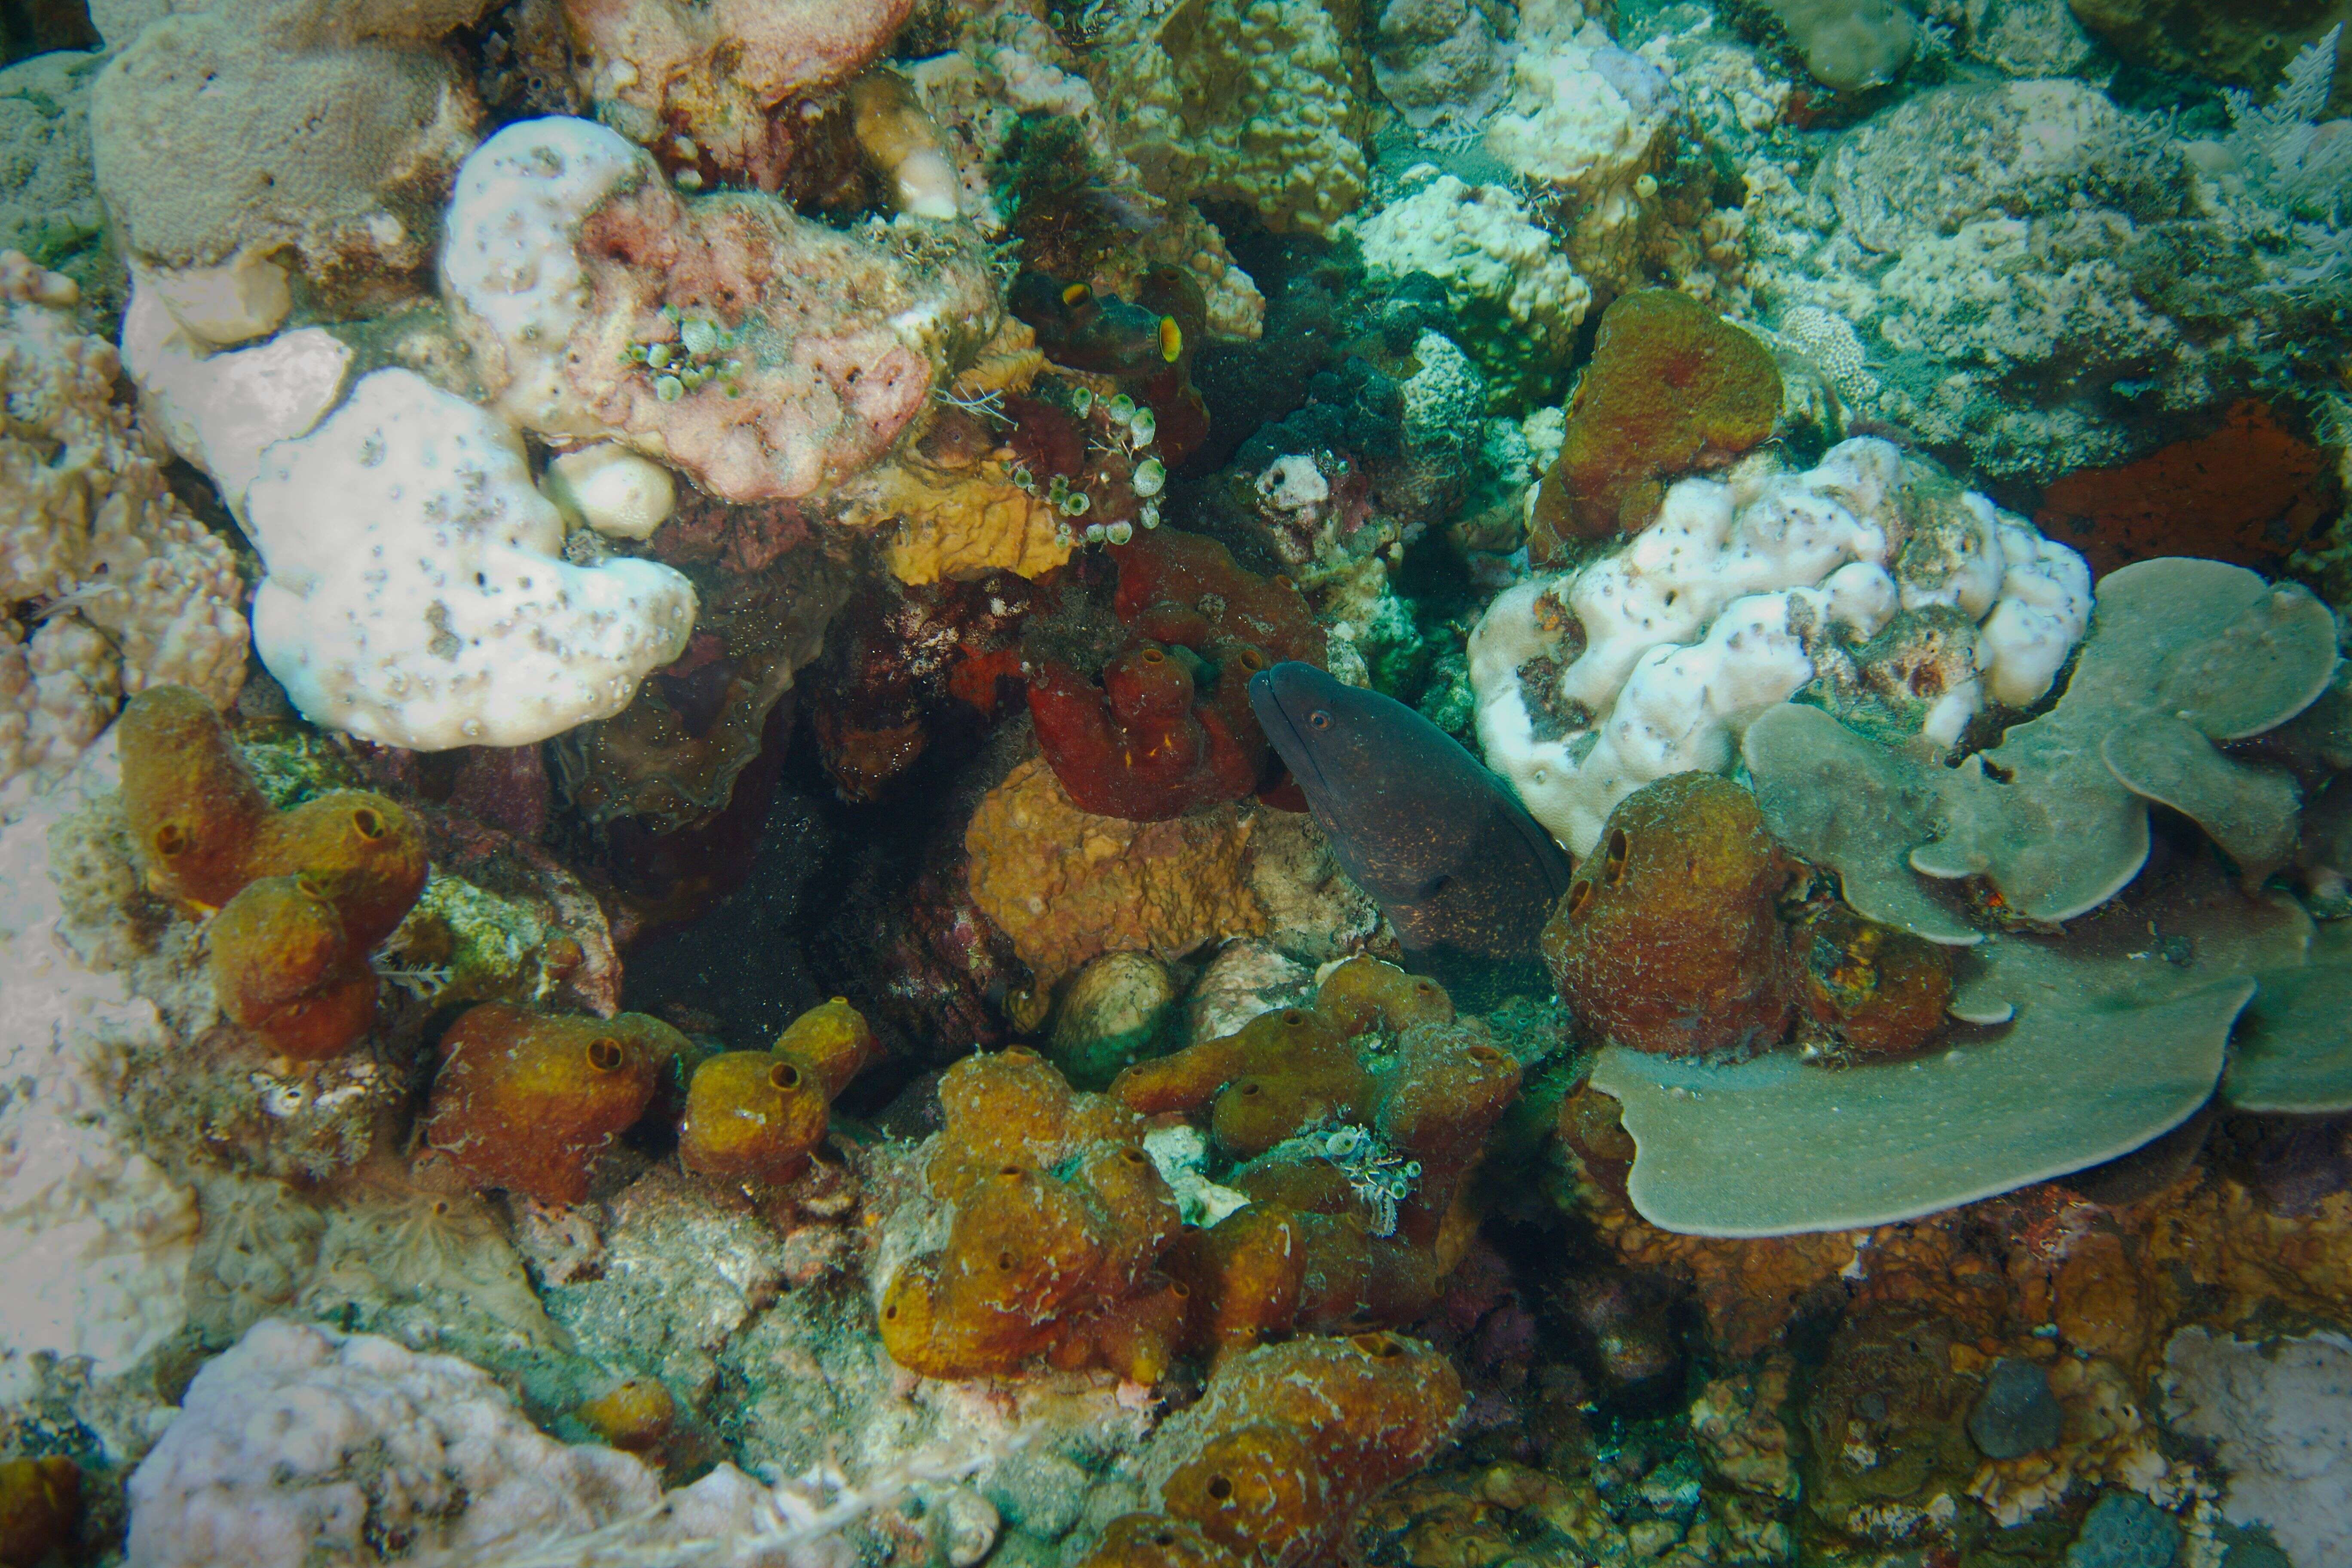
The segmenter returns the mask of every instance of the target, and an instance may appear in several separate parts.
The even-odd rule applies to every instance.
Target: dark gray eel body
[[[1417,967],[1441,972],[1465,961],[1514,966],[1538,962],[1538,934],[1571,879],[1570,858],[1522,806],[1509,786],[1448,735],[1404,704],[1375,692],[1349,687],[1312,665],[1287,661],[1254,676],[1248,692],[1268,740],[1296,777],[1343,869],[1381,905]]]

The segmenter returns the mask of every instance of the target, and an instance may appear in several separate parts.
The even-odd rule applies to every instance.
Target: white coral
[[[1686,479],[1669,490],[1658,520],[1618,551],[1574,573],[1518,584],[1490,605],[1468,643],[1479,737],[1489,765],[1510,780],[1533,816],[1579,855],[1591,850],[1611,809],[1642,784],[1679,771],[1727,769],[1748,723],[1812,680],[1823,638],[1855,644],[1874,636],[1900,611],[1949,604],[1979,621],[1972,679],[1944,693],[1926,720],[1928,742],[1949,746],[1990,692],[2017,706],[2039,700],[2088,624],[2088,574],[2080,558],[1971,494],[1922,520],[1903,518],[1897,505],[1903,458],[1889,442],[1863,437],[1834,447],[1811,472],[1786,475],[1752,464],[1726,482]]]
[[[255,638],[262,658],[312,721],[409,749],[528,744],[625,708],[644,676],[682,652],[697,609],[691,584],[668,566],[626,558],[583,569],[561,559],[565,530],[557,509],[533,488],[520,438],[487,411],[437,389],[411,372],[391,368],[363,378],[346,403],[309,436],[271,447],[247,498],[250,526],[269,574],[255,597]]]
[[[2268,1526],[2296,1568],[2331,1568],[2343,1561],[2341,1544],[2352,1531],[2352,1341],[2325,1331],[2264,1347],[2190,1327],[2175,1335],[2167,1347],[2163,1382],[2168,1415],[2177,1431],[2212,1441],[2230,1479],[2221,1510],[2235,1524]]]
[[[611,1447],[562,1446],[537,1431],[488,1374],[452,1356],[415,1353],[387,1339],[266,1320],[195,1376],[177,1417],[131,1479],[130,1568],[281,1568],[373,1563],[382,1558],[589,1531],[656,1505],[659,1488],[642,1463]]]
[[[50,869],[48,830],[110,782],[111,744],[92,752],[52,792],[0,831],[0,1365],[35,1353],[89,1357],[94,1377],[116,1378],[174,1333],[185,1319],[183,1287],[199,1225],[195,1197],[142,1153],[120,1124],[121,1061],[126,1047],[165,1028],[152,1003],[132,999],[121,975],[95,973],[77,958],[58,931],[64,900]]]

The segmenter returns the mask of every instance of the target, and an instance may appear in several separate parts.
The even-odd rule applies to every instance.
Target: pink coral
[[[667,316],[714,319],[732,335],[740,373],[665,401],[660,375],[621,374],[605,382],[592,404],[599,418],[633,435],[657,433],[670,458],[707,489],[733,502],[803,496],[877,459],[929,399],[933,365],[920,345],[908,342],[899,322],[908,311],[930,310],[942,321],[971,321],[982,338],[994,327],[992,292],[976,255],[960,256],[934,270],[796,216],[779,203],[758,195],[721,196],[688,204],[651,179],[606,204],[583,226],[580,247],[593,291],[591,321],[630,322],[630,339],[646,346],[679,342],[679,327]]]
[[[564,7],[575,41],[592,61],[594,96],[650,120],[648,134],[684,132],[717,173],[742,177],[768,191],[781,184],[794,147],[797,115],[773,111],[844,83],[881,53],[911,10],[911,0],[864,0],[845,5],[819,0],[567,0]]]

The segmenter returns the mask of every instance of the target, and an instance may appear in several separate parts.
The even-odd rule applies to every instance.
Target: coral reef
[[[1904,918],[1923,901],[1912,874],[1944,880],[1983,878],[2006,910],[2028,921],[2060,922],[2099,906],[2132,879],[2149,857],[2148,804],[2163,804],[2200,823],[2253,883],[2287,861],[2296,835],[2296,791],[2284,773],[2225,757],[2218,745],[2270,731],[2313,703],[2336,669],[2336,623],[2326,606],[2296,584],[2266,585],[2256,574],[2219,563],[2163,557],[2109,574],[2100,593],[2098,623],[2057,706],[1951,770],[1899,763],[1819,711],[1769,715],[1748,731],[1748,763],[1772,829],[1800,853],[1837,868],[1857,909],[1937,941],[1952,940],[1942,917]],[[1877,823],[1860,822],[1814,785],[1843,777],[1894,807]],[[1882,855],[1899,837],[1907,848]]]
[[[108,725],[122,695],[165,684],[191,685],[215,707],[226,708],[243,683],[248,635],[239,608],[242,590],[230,550],[177,500],[130,412],[113,401],[119,358],[110,345],[78,329],[79,286],[6,251],[0,262],[0,381],[11,415],[0,448],[0,596],[13,607],[12,617],[0,617],[0,788],[44,784],[63,773]]]
[[[430,259],[438,231],[434,216],[477,132],[481,110],[454,61],[434,45],[441,35],[474,21],[484,6],[464,1],[326,10],[293,0],[184,8],[146,26],[113,58],[91,88],[90,123],[96,174],[127,254],[183,328],[205,344],[236,343],[271,332],[291,307],[289,273],[355,307],[380,301]]]
[[[2192,1327],[2175,1336],[2167,1346],[2162,1378],[2167,1405],[2178,1430],[2215,1443],[2231,1479],[2221,1506],[2232,1521],[2267,1525],[2296,1565],[2322,1563],[2347,1517],[2347,1448],[2351,1440],[2338,1412],[2347,1373],[2352,1373],[2352,1348],[2338,1335],[2325,1333],[2286,1340],[2274,1347],[2260,1347]]]
[[[1254,209],[1269,226],[1324,236],[1359,203],[1365,188],[1366,167],[1356,140],[1361,131],[1352,39],[1331,13],[1313,0],[1244,5],[1233,0],[1184,0],[1162,11],[1141,7],[1119,18],[1085,61],[1097,96],[1110,105],[1119,147],[1155,188],[1175,198],[1231,201]]]
[[[1592,357],[1569,406],[1562,447],[1538,491],[1531,517],[1531,554],[1538,564],[1552,564],[1570,541],[1639,531],[1655,519],[1663,494],[1662,479],[1723,467],[1769,435],[1782,407],[1780,380],[1764,346],[1696,302],[1672,290],[1647,289],[1622,296],[1605,311]]]
[[[1075,805],[1042,758],[1019,763],[981,803],[965,831],[972,902],[1010,936],[1020,957],[1046,985],[1103,952],[1125,950],[1179,953],[1211,939],[1265,931],[1269,917],[1251,881],[1252,847],[1258,818],[1231,803],[1166,821],[1143,823],[1087,812]]]
[[[2127,466],[2074,471],[2046,488],[2034,521],[2047,535],[2079,545],[2096,577],[2138,560],[2168,555],[2200,555],[2275,574],[2292,553],[2311,542],[2340,502],[2332,471],[2319,451],[2282,427],[2268,405],[2248,400],[2231,406],[2211,434],[2170,444]]]
[[[1482,148],[1529,189],[1538,205],[1554,214],[1570,265],[1594,288],[1609,293],[1631,291],[1643,283],[1644,232],[1657,204],[1658,177],[1674,139],[1666,128],[1677,103],[1663,70],[1612,41],[1596,23],[1582,23],[1580,6],[1542,6],[1523,20],[1507,99],[1485,127]]]
[[[1423,273],[1442,283],[1463,344],[1489,380],[1489,395],[1503,404],[1539,400],[1551,390],[1570,358],[1577,331],[1591,303],[1591,290],[1559,254],[1549,233],[1530,221],[1524,204],[1500,185],[1471,186],[1426,164],[1405,176],[1426,178],[1421,188],[1358,224],[1357,233],[1370,279],[1395,282]]]
[[[1521,1067],[1476,1020],[1455,1020],[1451,998],[1433,981],[1362,956],[1340,963],[1321,984],[1312,1005],[1261,1013],[1235,1032],[1125,1069],[1112,1084],[1109,1097],[1147,1115],[1204,1114],[1214,1146],[1233,1165],[1216,1179],[1248,1200],[1249,1206],[1200,1235],[1177,1267],[1191,1281],[1206,1335],[1221,1345],[1249,1345],[1296,1328],[1407,1321],[1426,1307],[1456,1258],[1444,1233],[1451,1209],[1494,1126],[1518,1094]]]
[[[660,1494],[652,1475],[635,1459],[611,1447],[562,1446],[538,1433],[485,1373],[450,1355],[419,1355],[384,1339],[270,1320],[197,1373],[180,1415],[132,1477],[127,1561],[149,1568],[236,1562],[292,1567],[331,1552],[351,1561],[584,1531],[653,1507]]]
[[[1840,320],[1862,350],[1864,364],[1838,384],[1853,415],[1909,429],[1937,447],[1964,453],[1987,476],[2053,480],[2074,469],[2123,465],[2198,430],[2182,426],[2209,411],[2308,374],[2325,378],[2345,349],[2330,313],[2340,289],[2340,141],[2320,127],[2333,40],[2318,40],[2298,56],[2273,103],[2230,99],[2231,129],[2214,140],[2183,141],[2162,115],[2126,108],[2085,84],[2063,79],[1938,87],[1906,99],[1846,134],[1811,173],[1760,157],[1750,164],[1748,279],[1765,320],[1797,326],[1801,310]],[[2221,255],[2232,282],[2215,284]]]
[[[102,313],[119,310],[125,281],[121,261],[105,244],[105,216],[95,188],[88,131],[88,104],[90,84],[105,62],[105,56],[59,49],[0,68],[0,251],[17,250],[38,266],[74,279],[85,300]]]
[[[1728,483],[1686,479],[1669,489],[1660,518],[1620,549],[1572,573],[1514,585],[1489,604],[1468,641],[1479,738],[1487,763],[1510,781],[1533,816],[1574,852],[1591,853],[1607,812],[1641,784],[1679,771],[1726,771],[1738,733],[1817,679],[1832,704],[1929,752],[1952,748],[1984,705],[2031,706],[2045,694],[2090,618],[2089,575],[2079,557],[1886,443],[1864,437],[1840,444],[1803,475],[1744,465]]]
[[[781,10],[746,2],[703,7],[667,0],[566,0],[563,9],[598,117],[644,144],[682,137],[687,144],[675,155],[701,178],[743,179],[768,192],[777,189],[805,134],[796,110],[802,100],[820,100],[885,50],[911,7],[908,0],[834,8],[798,6]]]
[[[0,451],[0,1561],[428,1563],[437,1568],[2319,1568],[2337,1538],[2352,1263],[2352,721],[2342,599],[2352,128],[2339,114],[2340,0],[2187,11],[2175,0],[29,0],[1,18]]]
[[[628,1013],[608,1019],[543,1016],[502,1004],[483,1004],[462,1014],[441,1037],[431,1102],[423,1125],[426,1142],[449,1156],[477,1185],[507,1189],[549,1204],[576,1204],[588,1195],[593,1164],[618,1134],[637,1122],[687,1043],[676,1030],[652,1018]]]

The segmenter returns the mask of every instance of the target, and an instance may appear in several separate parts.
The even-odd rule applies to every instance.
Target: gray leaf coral
[[[2295,963],[2310,935],[2310,922],[2289,900],[2242,898],[2209,865],[2127,907],[2118,905],[2064,939],[2008,934],[1990,938],[1955,1005],[1957,1014],[2003,1018],[1930,1058],[1832,1070],[1781,1055],[1729,1067],[1676,1062],[1612,1047],[1602,1053],[1591,1082],[1617,1100],[1638,1152],[1627,1192],[1643,1217],[1667,1229],[1699,1235],[1752,1237],[1857,1228],[1923,1215],[2124,1155],[2180,1123],[2212,1095],[2232,1024],[2255,991],[2253,971]]]
[[[2334,617],[2309,592],[2216,562],[2170,558],[2125,567],[2103,581],[2095,626],[2063,699],[2047,714],[2010,730],[2000,744],[1947,772],[1887,755],[1821,713],[1790,709],[1769,712],[1749,730],[1745,753],[1769,824],[1795,850],[1837,869],[1859,907],[1933,941],[1965,941],[1923,899],[1888,854],[1892,837],[1909,837],[1908,869],[1944,881],[1982,876],[2013,914],[2035,922],[2063,922],[2103,903],[2135,876],[2148,855],[2148,802],[2166,804],[2200,822],[2254,880],[2283,864],[2294,846],[2297,792],[2284,774],[2224,756],[2215,746],[2271,731],[2311,703],[2326,687],[2336,661]],[[1851,806],[1866,797],[1872,820],[1858,824],[1805,796],[1827,784]]]
[[[2336,618],[2307,593],[2216,562],[2165,558],[2116,571],[2103,581],[2093,632],[2058,704],[1950,770],[1864,736],[1817,708],[1780,704],[1750,725],[1742,751],[1766,823],[1782,844],[1835,876],[1848,903],[1870,918],[1965,952],[1950,1011],[1964,1028],[1935,1057],[1832,1069],[1784,1055],[1727,1067],[1604,1050],[1591,1081],[1617,1099],[1638,1151],[1628,1192],[1643,1216],[1668,1229],[1733,1237],[1843,1229],[1913,1217],[2116,1158],[2176,1127],[2215,1095],[2246,1110],[2319,1112],[2352,1108],[2352,1052],[2340,1037],[2352,1003],[2352,939],[2319,937],[2298,902],[2255,886],[2291,859],[2298,840],[2298,786],[2288,772],[2227,754],[2222,745],[2277,730],[2326,691],[2337,668]],[[2219,847],[2149,870],[2151,801],[2189,816]],[[2329,710],[2268,742],[2272,754],[2326,775],[2335,728]],[[2000,921],[1993,930],[1956,893],[1965,879]]]

